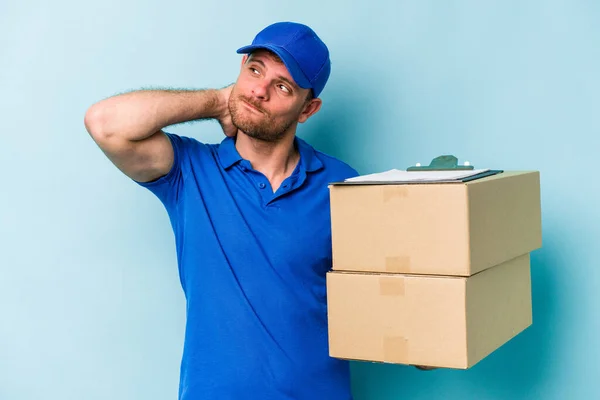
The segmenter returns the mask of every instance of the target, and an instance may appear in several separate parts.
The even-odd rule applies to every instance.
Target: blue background
[[[174,242],[166,213],[159,201],[114,168],[85,132],[82,119],[88,106],[104,97],[144,87],[200,88],[225,86],[236,79],[240,60],[234,49],[249,43],[256,32],[277,19],[309,23],[329,45],[333,59],[331,79],[322,96],[324,104],[320,112],[300,128],[299,135],[319,149],[343,159],[365,174],[427,162],[439,154],[452,154],[481,168],[541,170],[544,247],[532,254],[534,325],[470,370],[419,371],[406,366],[352,363],[355,399],[600,399],[598,376],[600,314],[598,310],[600,213],[597,208],[600,186],[597,181],[600,122],[600,1],[416,1],[351,3],[321,0],[286,3],[277,0],[248,2],[120,0],[51,2],[6,0],[0,3],[0,166],[3,176],[0,195],[0,400],[137,399],[172,399],[176,397],[184,324],[184,303],[176,272]],[[175,126],[171,131],[215,143],[223,137],[216,122],[205,122]]]

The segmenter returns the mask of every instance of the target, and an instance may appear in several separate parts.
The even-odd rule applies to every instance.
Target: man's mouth
[[[265,113],[263,110],[244,99],[241,99],[244,104],[249,108],[254,111],[259,112],[264,114]]]

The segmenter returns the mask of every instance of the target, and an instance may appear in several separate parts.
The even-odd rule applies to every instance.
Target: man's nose
[[[255,97],[262,100],[266,100],[268,97],[268,89],[269,91],[268,82],[265,81],[267,80],[261,80],[257,82],[253,88],[252,92]]]

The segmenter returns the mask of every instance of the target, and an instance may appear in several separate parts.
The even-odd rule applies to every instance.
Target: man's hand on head
[[[229,100],[234,84],[228,86],[218,90],[217,91],[220,103],[220,107],[221,111],[217,118],[221,126],[223,131],[226,136],[231,137],[236,136],[238,130],[233,124],[231,116],[228,105]]]

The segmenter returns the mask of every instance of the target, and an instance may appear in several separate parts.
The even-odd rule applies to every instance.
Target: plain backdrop
[[[120,173],[106,158],[86,133],[82,119],[90,104],[115,94],[141,88],[199,88],[224,86],[236,80],[241,58],[234,50],[249,43],[256,32],[274,21],[289,20],[310,24],[330,46],[333,73],[323,95],[323,109],[299,129],[299,135],[321,150],[344,160],[365,174],[427,162],[438,155],[451,154],[480,168],[540,170],[542,182],[543,248],[532,254],[534,325],[468,371],[440,370],[424,372],[405,366],[352,362],[353,390],[357,400],[433,399],[600,399],[598,376],[600,314],[598,308],[600,276],[598,155],[600,127],[600,2],[592,0],[350,2],[314,0],[298,2],[259,0],[253,2],[124,0],[80,1],[3,0],[0,4],[0,166],[3,177],[0,186],[0,400],[159,400],[176,398],[186,308],[177,275],[174,242],[166,212],[155,197]],[[223,140],[218,124],[211,121],[170,127],[171,131],[211,143]]]

